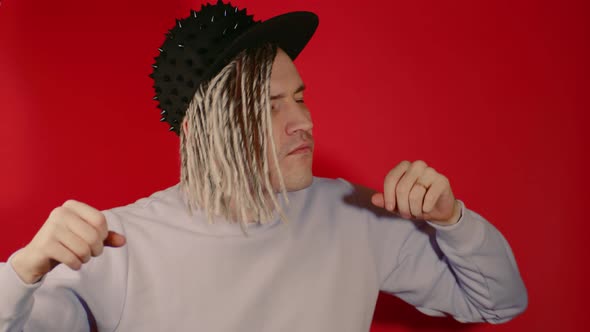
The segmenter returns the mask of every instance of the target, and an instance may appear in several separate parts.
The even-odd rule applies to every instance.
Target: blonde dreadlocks
[[[281,190],[286,203],[288,204],[285,185],[279,167],[275,144],[272,133],[272,125],[270,109],[270,79],[272,67],[277,51],[277,45],[267,43],[259,47],[243,50],[210,81],[201,85],[195,94],[187,110],[185,117],[189,128],[188,133],[180,129],[181,179],[181,188],[187,193],[189,212],[192,216],[192,208],[202,208],[206,213],[210,224],[215,214],[233,222],[239,222],[246,236],[245,227],[249,213],[257,217],[260,223],[265,223],[272,219],[274,210],[278,213],[283,221],[288,222],[271,185],[267,155],[267,149],[271,149],[274,167],[277,171]]]

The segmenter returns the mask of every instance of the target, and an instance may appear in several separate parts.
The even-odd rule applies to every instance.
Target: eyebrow
[[[306,86],[303,84],[301,84],[294,92],[295,94],[301,92],[305,90]],[[271,98],[269,99],[272,100],[283,98],[285,97],[285,94],[280,94],[269,97]]]

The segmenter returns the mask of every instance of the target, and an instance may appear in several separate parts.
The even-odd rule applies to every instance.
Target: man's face
[[[287,191],[295,191],[308,187],[312,181],[312,164],[314,145],[312,130],[313,125],[309,111],[303,101],[303,93],[304,85],[294,64],[287,54],[279,48],[273,64],[270,80],[272,129],[279,165]],[[280,189],[279,180],[269,148],[267,157],[269,162],[271,183],[276,192]]]

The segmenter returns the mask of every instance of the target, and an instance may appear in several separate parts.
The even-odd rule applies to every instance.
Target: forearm
[[[521,278],[511,249],[504,237],[495,227],[475,212],[467,209],[463,205],[462,210],[463,215],[458,223],[450,226],[431,225],[436,229],[436,242],[444,254],[457,284],[448,286],[455,288],[455,292],[451,294],[455,303],[464,299],[468,311],[475,310],[480,314],[483,320],[494,323],[500,323],[508,320],[524,311],[527,305],[527,291]]]
[[[27,331],[85,331],[89,330],[87,314],[89,314],[81,304],[75,291],[70,287],[74,280],[71,276],[65,274],[70,271],[58,268],[42,278],[34,284],[29,284],[23,281],[14,269],[12,264],[13,254],[6,263],[0,263],[0,306],[0,332],[12,331],[16,332]]]
[[[394,294],[426,314],[436,316],[449,314],[461,322],[484,322],[499,323],[509,320],[524,311],[527,305],[527,293],[519,273],[511,250],[503,236],[489,223],[476,213],[466,208],[461,201],[461,218],[451,226],[427,225],[422,221],[411,222],[402,220],[393,220],[388,224],[383,222],[383,226],[390,225],[373,234],[375,240],[389,244],[387,258],[379,260],[383,268],[392,263],[380,286],[383,291]]]
[[[12,267],[11,260],[14,256],[13,254],[7,263],[0,263],[0,292],[2,295],[0,302],[0,331],[22,331],[31,313],[34,301],[34,292],[40,287],[41,283],[33,284],[26,284],[17,274]]]

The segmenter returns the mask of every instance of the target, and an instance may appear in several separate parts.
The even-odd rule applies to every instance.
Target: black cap
[[[202,5],[199,11],[191,10],[189,17],[175,21],[176,25],[166,34],[166,38],[159,50],[160,54],[156,57],[153,71],[149,76],[154,79],[155,95],[153,99],[158,101],[162,121],[168,122],[170,129],[178,135],[180,124],[192,99],[200,84],[211,79],[241,51],[268,42],[276,43],[293,61],[303,49],[314,33],[319,22],[318,17],[314,13],[302,11],[286,13],[263,21],[254,21],[252,15],[246,15],[246,9],[239,9],[229,3],[225,4],[219,0],[216,4]]]

